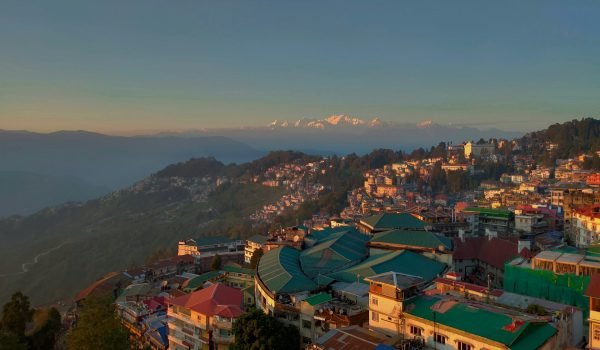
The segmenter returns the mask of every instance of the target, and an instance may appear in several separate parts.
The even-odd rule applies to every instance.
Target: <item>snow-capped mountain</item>
[[[322,119],[303,118],[294,122],[288,121],[283,121],[275,120],[268,125],[270,129],[285,128],[299,128],[322,129],[350,127],[379,127],[386,124],[378,118],[374,118],[373,120],[367,121],[357,118],[353,118],[343,114],[341,115],[332,115],[326,118]]]

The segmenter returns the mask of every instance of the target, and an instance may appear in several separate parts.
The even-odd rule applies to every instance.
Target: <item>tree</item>
[[[12,333],[0,330],[0,350],[27,350],[28,346],[26,342],[21,339],[16,335]]]
[[[298,349],[300,345],[300,334],[296,327],[289,325],[285,325],[274,318],[265,314],[260,310],[255,309],[246,313],[236,320],[233,326],[233,332],[236,340],[233,349],[238,350],[287,350]]]
[[[217,270],[221,269],[222,261],[221,257],[217,254],[216,253],[211,262],[211,269],[213,270]]]
[[[259,248],[254,251],[250,261],[250,266],[252,269],[256,269],[261,258],[264,254],[263,250]]]
[[[56,308],[51,308],[47,309],[42,309],[34,311],[33,319],[35,324],[35,328],[29,337],[30,344],[32,350],[38,350],[53,349],[59,334],[61,327],[61,318],[60,314]]]
[[[67,348],[81,350],[126,350],[130,349],[129,338],[129,334],[115,314],[115,310],[110,296],[100,296],[96,297],[91,297],[85,300],[80,310],[79,316],[75,327],[67,337]]]
[[[20,292],[12,294],[11,301],[4,305],[2,315],[0,322],[0,328],[6,333],[11,333],[21,340],[25,338],[25,331],[28,321],[29,323],[32,319],[33,312],[30,306],[29,298]]]

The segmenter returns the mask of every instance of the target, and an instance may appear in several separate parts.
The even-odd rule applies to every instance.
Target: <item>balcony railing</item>
[[[230,321],[215,321],[213,325],[217,328],[220,329],[225,329],[229,330],[232,329],[233,323]]]

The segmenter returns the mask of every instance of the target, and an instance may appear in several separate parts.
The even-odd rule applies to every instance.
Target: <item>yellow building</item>
[[[596,205],[592,206],[587,206],[573,210],[573,215],[571,223],[572,231],[576,243],[578,247],[588,247],[594,242],[600,240],[600,205]]]
[[[537,349],[549,350],[556,348],[557,330],[545,320],[533,316],[498,308],[490,305],[456,297],[429,295],[419,295],[418,291],[423,285],[423,280],[417,277],[405,275],[394,272],[389,272],[366,279],[370,284],[369,301],[370,316],[369,329],[391,336],[399,336],[405,339],[414,339],[419,341],[427,348],[464,350]]]
[[[169,349],[176,350],[190,350],[209,349],[211,343],[214,349],[227,349],[235,341],[232,331],[233,321],[243,313],[243,295],[240,290],[221,284],[215,284],[207,288],[168,301],[168,310],[167,314],[169,331]]]
[[[589,341],[587,349],[596,350],[600,349],[600,274],[596,274],[591,277],[590,282],[586,291],[585,290],[585,294],[590,300],[589,332]]]

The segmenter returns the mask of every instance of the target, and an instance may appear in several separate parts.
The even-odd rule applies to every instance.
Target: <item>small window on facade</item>
[[[372,304],[374,305],[378,305],[378,300],[376,298],[372,298],[371,301]]]
[[[447,337],[445,335],[437,333],[435,333],[434,336],[434,341],[439,344],[446,344]]]
[[[465,343],[461,341],[457,341],[457,349],[460,350],[473,350],[473,346],[467,343]]]
[[[378,322],[379,320],[379,314],[376,312],[372,312],[372,321]]]
[[[419,327],[410,325],[410,333],[415,336],[422,336],[422,333],[423,329]]]

